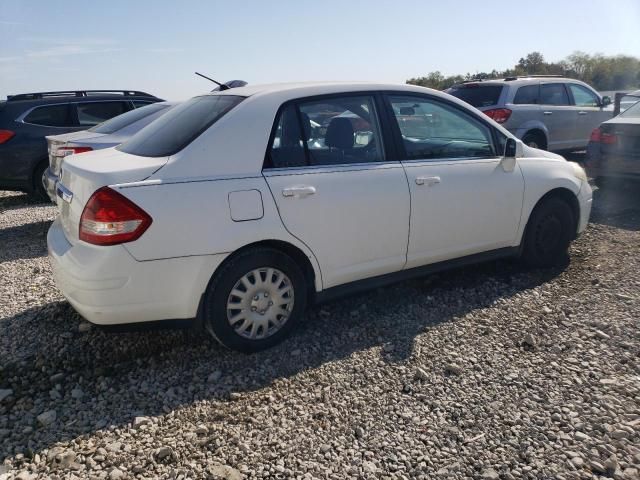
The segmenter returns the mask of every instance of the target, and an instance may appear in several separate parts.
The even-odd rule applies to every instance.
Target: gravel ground
[[[572,263],[552,271],[526,271],[513,262],[496,262],[404,283],[312,309],[296,335],[276,348],[252,356],[226,351],[209,340],[189,331],[106,332],[83,322],[55,289],[46,255],[45,232],[56,211],[53,207],[29,202],[24,195],[0,191],[0,462],[0,479],[125,478],[418,478],[537,479],[640,478],[640,190],[636,187],[596,192],[593,222],[572,248]]]

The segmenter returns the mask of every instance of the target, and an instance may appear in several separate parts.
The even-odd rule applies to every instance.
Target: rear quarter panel
[[[319,266],[311,251],[284,228],[271,193],[263,176],[242,178],[224,178],[176,183],[151,182],[121,186],[112,186],[146,211],[153,218],[153,223],[139,240],[124,245],[134,258],[140,261],[199,255],[230,254],[246,245],[265,240],[279,240],[294,245],[307,255],[316,273],[316,288],[321,289],[321,276]],[[257,190],[262,198],[263,216],[255,220],[233,221],[231,214],[229,194],[242,191]]]

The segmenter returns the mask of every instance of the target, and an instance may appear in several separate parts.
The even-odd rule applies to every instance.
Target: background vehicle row
[[[453,86],[447,92],[465,101],[484,112],[530,146],[555,151],[567,151],[584,149],[588,142],[591,131],[602,122],[612,117],[613,108],[610,97],[602,97],[592,88],[583,82],[567,78],[548,76],[511,77],[501,80],[471,81]]]
[[[46,192],[42,181],[43,175],[48,165],[47,143],[44,136],[84,130],[104,121],[133,109],[159,101],[157,97],[144,92],[135,91],[105,90],[98,91],[84,90],[82,91],[50,92],[31,93],[9,96],[6,101],[0,102],[0,188],[5,189],[22,190],[46,198]]]

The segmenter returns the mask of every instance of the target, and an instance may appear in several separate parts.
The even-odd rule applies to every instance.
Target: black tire
[[[307,283],[302,269],[291,257],[280,251],[272,248],[260,247],[242,252],[227,262],[213,277],[206,291],[203,306],[203,323],[208,332],[219,342],[230,349],[247,353],[255,352],[272,347],[287,337],[301,319],[306,308],[307,296]],[[257,339],[250,339],[243,336],[236,330],[238,324],[232,326],[228,320],[227,305],[232,290],[243,277],[254,270],[273,268],[285,274],[293,290],[293,304],[286,320],[279,329],[265,338]],[[247,312],[248,315],[256,316],[259,312]]]
[[[569,204],[560,197],[549,197],[536,206],[529,219],[526,229],[522,257],[523,261],[528,265],[534,267],[551,267],[564,263],[568,258],[568,248],[575,235],[575,231],[577,227],[573,212]]]
[[[49,197],[45,188],[42,181],[45,170],[49,167],[47,160],[37,165],[33,175],[32,182],[32,196],[38,200],[45,201],[50,201]]]
[[[545,138],[541,134],[534,132],[528,132],[522,139],[523,143],[531,147],[546,150],[547,146]]]

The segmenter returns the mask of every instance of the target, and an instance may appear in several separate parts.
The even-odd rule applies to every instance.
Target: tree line
[[[494,69],[490,72],[480,72],[473,74],[444,76],[440,71],[429,72],[426,76],[408,79],[406,83],[442,90],[461,82],[476,79],[502,78],[512,76],[537,75],[559,75],[582,80],[600,91],[634,89],[640,88],[640,58],[625,55],[607,56],[600,54],[593,55],[577,51],[558,62],[546,62],[541,52],[532,52],[521,58],[514,67],[502,71]]]

